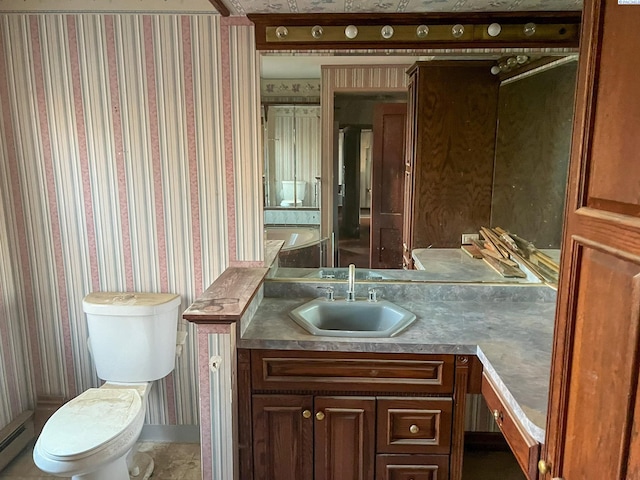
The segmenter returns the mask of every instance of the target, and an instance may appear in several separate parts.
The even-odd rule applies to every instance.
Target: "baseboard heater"
[[[25,411],[0,431],[0,472],[29,444],[34,437],[33,411]]]

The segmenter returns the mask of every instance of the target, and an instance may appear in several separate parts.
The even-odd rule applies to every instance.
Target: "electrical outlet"
[[[472,244],[472,240],[479,240],[479,234],[469,233],[465,234],[463,233],[462,235],[461,242],[463,245],[468,244]]]

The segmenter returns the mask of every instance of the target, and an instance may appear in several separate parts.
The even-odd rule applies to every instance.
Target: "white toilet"
[[[307,181],[282,180],[282,200],[279,206],[288,207],[301,206],[305,198]]]
[[[70,401],[57,410],[46,423],[34,447],[33,457],[36,465],[46,473],[62,477],[71,477],[75,480],[126,480],[130,478],[147,479],[153,470],[153,462],[149,456],[135,453],[135,444],[142,430],[145,416],[147,396],[153,382],[169,374],[175,366],[179,296],[172,294],[95,292],[85,296],[83,306],[87,318],[89,335],[89,348],[96,366],[98,377],[106,381],[100,388],[91,388]]]

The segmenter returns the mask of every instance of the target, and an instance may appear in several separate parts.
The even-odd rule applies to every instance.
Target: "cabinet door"
[[[447,480],[449,477],[449,457],[445,455],[378,455],[376,462],[376,480]]]
[[[632,130],[640,117],[640,95],[638,91],[638,75],[640,59],[636,53],[640,40],[640,7],[613,0],[584,1],[577,95],[560,276],[546,436],[545,472],[540,479],[563,478],[567,480],[596,479],[640,479],[640,386],[638,354],[640,350],[640,186],[640,137]]]
[[[315,397],[315,475],[314,480],[374,480],[375,445],[375,397]],[[298,477],[280,477],[284,478],[300,478]]]
[[[279,395],[253,395],[253,399],[254,453],[254,480],[311,480],[313,476],[313,396]]]

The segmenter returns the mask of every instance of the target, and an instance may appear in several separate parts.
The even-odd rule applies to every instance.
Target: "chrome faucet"
[[[350,264],[348,268],[348,283],[346,295],[346,301],[355,301],[355,264]]]

